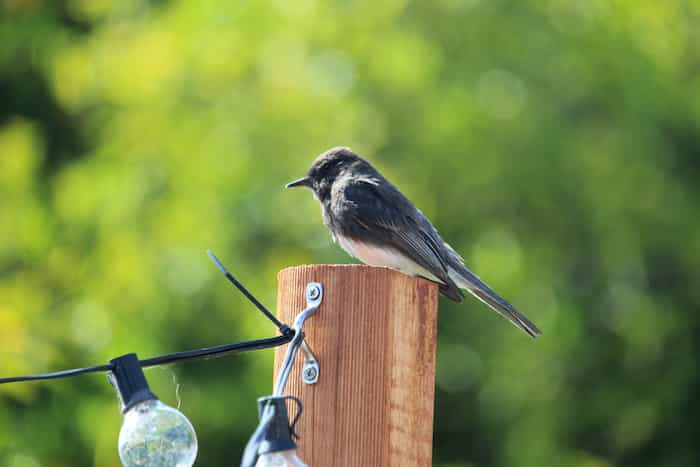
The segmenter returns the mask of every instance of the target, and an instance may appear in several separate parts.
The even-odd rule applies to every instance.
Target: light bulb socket
[[[134,352],[109,360],[113,368],[108,375],[108,379],[118,392],[122,407],[122,412],[125,413],[137,404],[144,401],[157,399],[157,396],[151,391],[137,356]]]
[[[297,449],[297,445],[293,440],[286,404],[285,402],[288,397],[271,397],[263,397],[258,399],[258,405],[259,417],[263,417],[262,416],[267,407],[271,407],[274,412],[273,417],[265,433],[264,438],[260,444],[258,451],[259,455],[270,453]]]

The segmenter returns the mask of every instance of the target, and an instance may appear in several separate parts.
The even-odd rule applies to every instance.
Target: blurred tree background
[[[271,335],[274,329],[226,283],[203,253],[210,247],[267,305],[275,304],[277,270],[292,264],[351,261],[331,242],[310,193],[283,191],[282,184],[303,174],[315,156],[331,146],[348,145],[371,160],[420,207],[475,270],[540,325],[545,336],[533,342],[475,300],[458,305],[441,300],[434,453],[436,467],[526,467],[699,466],[700,242],[700,3],[696,0],[500,0],[372,1],[0,0],[0,374],[10,376],[99,363],[132,350],[142,356]],[[121,418],[116,397],[103,375],[51,382],[0,386],[0,465],[12,467],[119,466],[116,445]],[[177,405],[175,386],[200,439],[199,466],[236,465],[257,418],[254,399],[271,391],[272,350],[146,371],[154,389],[166,403]]]

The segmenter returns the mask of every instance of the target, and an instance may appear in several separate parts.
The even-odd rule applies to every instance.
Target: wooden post
[[[285,392],[301,399],[304,410],[296,429],[299,436],[300,457],[311,467],[396,467],[432,465],[432,448],[438,288],[434,283],[385,268],[356,265],[307,265],[280,270],[277,309],[283,322],[292,323],[297,313],[305,308],[305,290],[307,282],[321,282],[324,289],[323,301],[316,314],[307,320],[305,326],[306,339],[319,361],[320,377],[316,385],[304,385],[301,378],[302,353],[298,355]],[[286,350],[286,346],[277,349],[275,356],[275,378]]]

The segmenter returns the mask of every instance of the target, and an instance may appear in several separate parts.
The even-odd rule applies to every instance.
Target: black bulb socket
[[[297,446],[293,439],[286,405],[285,401],[288,397],[277,397],[271,396],[258,399],[258,405],[259,417],[262,417],[265,410],[273,410],[274,415],[264,435],[264,438],[260,444],[258,451],[259,455],[270,453],[291,450],[295,450]]]
[[[139,403],[149,400],[157,399],[157,396],[151,391],[137,356],[134,352],[110,360],[113,369],[108,373],[108,379],[118,392],[122,407],[122,412],[125,413]]]

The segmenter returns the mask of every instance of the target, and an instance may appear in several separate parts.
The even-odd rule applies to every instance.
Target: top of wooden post
[[[423,278],[406,274],[400,271],[391,268],[379,266],[373,266],[362,264],[306,264],[304,265],[291,266],[281,269],[278,273],[278,281],[290,273],[298,274],[301,273],[308,273],[322,277],[329,275],[340,274],[347,278],[357,274],[373,278],[377,278],[381,276],[382,279],[401,282],[407,285],[414,283],[422,283],[428,285],[432,284],[436,289],[438,284]]]

